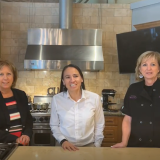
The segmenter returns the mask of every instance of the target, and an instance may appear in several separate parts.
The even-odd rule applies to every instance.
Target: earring
[[[143,78],[143,75],[141,74],[139,74],[139,78]]]

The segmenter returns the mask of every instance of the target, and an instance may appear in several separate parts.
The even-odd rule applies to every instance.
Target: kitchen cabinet
[[[105,116],[105,123],[104,134],[104,138],[101,146],[104,147],[109,147],[117,143],[121,142],[122,138],[122,124],[123,116]]]

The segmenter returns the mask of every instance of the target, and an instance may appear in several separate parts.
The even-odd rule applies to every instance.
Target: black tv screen
[[[118,34],[116,35],[117,41],[117,47],[119,66],[119,72],[123,74],[124,73],[135,73],[135,69],[137,60],[140,55],[144,52],[147,51],[155,51],[160,52],[160,27],[154,27],[156,28],[152,28],[135,31]]]

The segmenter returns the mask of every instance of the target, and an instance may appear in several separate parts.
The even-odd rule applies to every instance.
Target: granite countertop
[[[106,111],[102,111],[104,112],[104,116],[124,116],[124,114],[120,111],[114,112]]]

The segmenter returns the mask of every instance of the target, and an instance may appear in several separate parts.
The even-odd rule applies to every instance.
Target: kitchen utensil
[[[49,106],[49,103],[42,103],[41,106],[42,111],[43,110],[47,110]]]
[[[32,105],[32,109],[35,110],[47,110],[49,106],[50,103],[33,103]]]
[[[108,108],[109,111],[116,112],[121,111],[121,110],[123,106],[123,104],[119,104],[113,103],[109,105]]]

